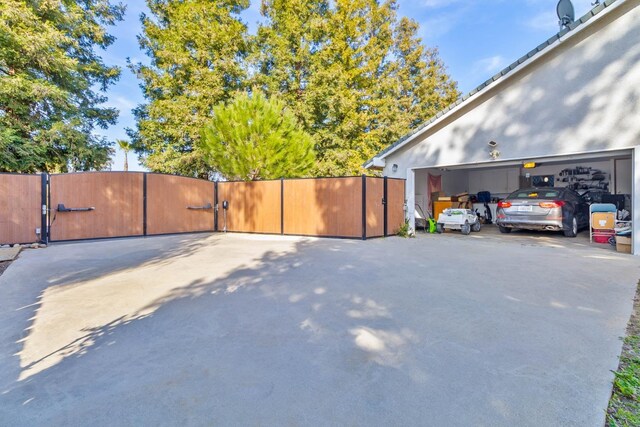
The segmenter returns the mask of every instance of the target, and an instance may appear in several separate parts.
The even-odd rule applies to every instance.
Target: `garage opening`
[[[415,205],[416,227],[421,229],[423,222],[419,220],[427,215],[437,220],[440,213],[449,208],[467,208],[472,210],[482,223],[482,233],[503,238],[542,237],[550,239],[566,239],[563,230],[550,226],[534,227],[529,224],[515,227],[510,230],[500,230],[496,223],[499,214],[504,217],[504,211],[498,212],[499,204],[511,194],[522,189],[539,189],[568,188],[575,191],[580,197],[579,203],[586,209],[585,220],[580,218],[577,237],[570,243],[596,245],[613,250],[630,251],[630,239],[627,247],[618,247],[600,239],[595,244],[590,237],[588,206],[595,203],[608,203],[616,205],[616,220],[632,220],[632,151],[620,151],[613,153],[592,153],[588,155],[528,159],[480,164],[467,164],[415,169]],[[540,192],[530,192],[537,197]]]

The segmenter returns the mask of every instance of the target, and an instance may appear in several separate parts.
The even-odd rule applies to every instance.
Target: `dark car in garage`
[[[589,226],[589,205],[586,198],[581,196],[573,190],[568,188],[554,188],[537,188],[521,189],[512,193],[506,198],[498,203],[496,222],[501,233],[508,233],[515,229],[562,231],[566,237],[575,237],[580,229]]]

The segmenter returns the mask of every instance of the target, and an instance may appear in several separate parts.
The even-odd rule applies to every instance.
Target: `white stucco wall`
[[[407,179],[407,205],[413,207],[415,200],[415,169],[490,162],[488,141],[496,141],[501,154],[499,160],[523,160],[547,157],[628,149],[633,149],[632,171],[633,195],[638,194],[640,183],[640,0],[620,0],[595,18],[567,34],[559,41],[531,59],[529,64],[507,75],[451,111],[438,121],[428,126],[413,140],[385,157],[384,175]],[[634,253],[640,256],[640,197],[633,197],[634,235]],[[413,224],[413,209],[408,209],[408,220]],[[391,171],[394,164],[398,166],[396,172]]]
[[[500,160],[597,151],[634,147],[640,143],[640,0],[628,0],[618,3],[592,21],[578,28],[571,38],[568,33],[558,46],[541,55],[534,63],[520,71],[513,72],[482,93],[476,95],[468,102],[411,143],[386,158],[385,175],[406,178],[408,168],[441,166],[490,161],[488,141],[499,142]],[[394,174],[391,169],[394,163],[399,167]]]

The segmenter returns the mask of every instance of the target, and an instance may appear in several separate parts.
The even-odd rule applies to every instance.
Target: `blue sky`
[[[420,24],[420,35],[427,46],[437,47],[451,77],[458,82],[461,91],[466,93],[558,31],[557,18],[555,12],[556,0],[398,0],[400,15],[412,18]],[[108,90],[109,105],[121,110],[118,124],[98,133],[111,139],[126,138],[125,127],[136,127],[131,109],[144,101],[136,77],[125,67],[128,56],[133,62],[144,61],[144,53],[139,50],[136,37],[140,32],[139,16],[145,9],[143,0],[128,3],[125,20],[110,30],[117,38],[116,42],[103,53],[104,62],[122,67],[122,75],[119,81]],[[259,19],[259,0],[252,0],[250,9],[242,16],[253,30]],[[591,0],[573,0],[577,18],[581,16],[591,8]],[[113,162],[113,170],[123,170],[123,154],[118,151]],[[129,170],[143,170],[133,154],[129,154]]]

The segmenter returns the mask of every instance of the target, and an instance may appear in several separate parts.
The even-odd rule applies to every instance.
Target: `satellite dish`
[[[562,29],[566,27],[575,21],[575,12],[574,7],[571,0],[559,0],[556,8],[559,21],[560,28]]]

